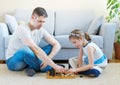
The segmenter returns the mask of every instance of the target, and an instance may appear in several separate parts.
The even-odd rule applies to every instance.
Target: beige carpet
[[[77,78],[73,79],[48,79],[46,78],[46,74],[41,73],[41,74],[39,73],[34,76],[35,77],[30,77],[26,76],[25,71],[20,72],[16,72],[10,71],[8,70],[5,64],[0,64],[0,85],[120,85],[120,63],[109,63],[107,67],[104,71],[103,74],[102,74],[97,78],[91,78],[84,76],[81,78],[78,76]]]

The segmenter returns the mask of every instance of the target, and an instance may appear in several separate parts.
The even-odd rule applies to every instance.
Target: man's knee
[[[18,62],[16,63],[12,61],[8,61],[10,62],[6,62],[8,69],[12,71],[18,71],[23,70],[26,66],[26,64],[24,63]]]
[[[34,56],[35,55],[33,51],[27,46],[26,46],[24,47],[23,47],[20,49],[19,50],[20,53],[27,55],[33,55]]]
[[[48,44],[50,45],[47,45],[41,49],[48,55],[51,51],[52,49],[52,45]]]

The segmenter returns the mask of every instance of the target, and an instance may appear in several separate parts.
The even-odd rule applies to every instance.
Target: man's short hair
[[[41,7],[36,7],[33,11],[32,15],[37,14],[39,16],[41,16],[48,17],[47,13],[45,9]]]

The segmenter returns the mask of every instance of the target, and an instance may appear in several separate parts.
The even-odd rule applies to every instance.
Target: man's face
[[[34,16],[32,16],[33,20],[33,25],[36,29],[40,29],[43,25],[45,23],[45,19],[47,19],[43,16],[32,15]]]

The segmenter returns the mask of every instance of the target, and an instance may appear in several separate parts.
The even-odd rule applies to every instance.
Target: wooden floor
[[[115,54],[113,52],[112,59],[113,60],[109,60],[109,63],[120,63],[120,59],[116,59]]]
[[[109,60],[109,63],[120,63],[120,59],[111,59],[113,60]]]
[[[0,64],[4,64],[6,62],[4,60],[0,60]]]

